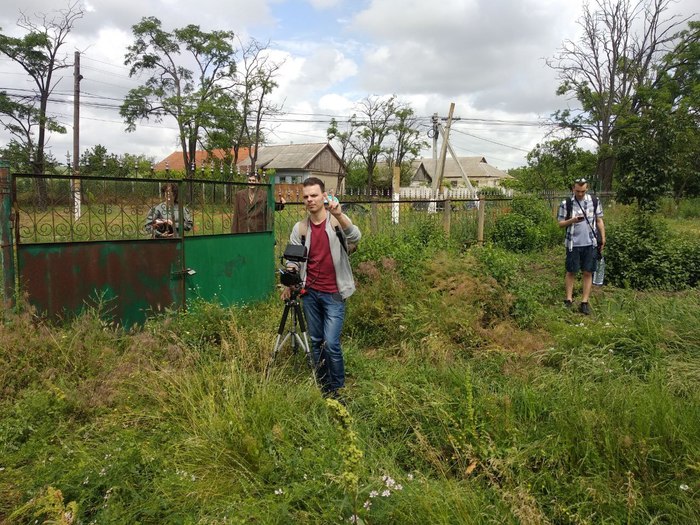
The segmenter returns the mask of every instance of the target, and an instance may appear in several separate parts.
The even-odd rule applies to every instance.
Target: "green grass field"
[[[594,291],[590,318],[563,308],[563,247],[516,255],[490,246],[468,248],[441,235],[439,225],[420,221],[404,236],[367,235],[353,260],[359,290],[349,301],[344,337],[347,373],[346,410],[322,399],[301,356],[285,349],[268,380],[264,374],[283,305],[275,296],[262,303],[229,310],[207,303],[192,303],[186,313],[168,313],[129,333],[117,330],[94,310],[61,327],[44,323],[27,310],[8,315],[0,330],[0,523],[191,524],[317,524],[646,523],[687,524],[700,522],[700,298],[697,288],[676,293],[603,287]],[[679,229],[695,227],[692,220],[675,219]]]

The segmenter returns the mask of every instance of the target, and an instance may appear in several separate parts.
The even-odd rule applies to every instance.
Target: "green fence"
[[[39,312],[54,318],[73,316],[87,306],[97,303],[117,321],[128,325],[143,322],[149,314],[168,308],[183,308],[193,299],[216,301],[226,305],[265,299],[272,291],[275,283],[273,189],[269,184],[246,184],[200,180],[166,180],[44,176],[19,174],[8,177],[13,211],[0,218],[12,231],[11,247],[17,275],[5,280],[16,284],[15,291],[26,295]],[[261,211],[252,230],[232,234],[234,217],[252,210]],[[152,220],[159,208],[175,221],[169,230],[158,231]],[[177,202],[168,201],[163,191],[166,187],[178,196]],[[235,209],[236,202],[248,202],[252,203],[249,211]]]

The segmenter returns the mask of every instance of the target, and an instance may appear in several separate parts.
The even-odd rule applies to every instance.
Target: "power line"
[[[527,153],[530,151],[516,146],[507,144],[482,137],[460,130],[455,129],[454,131],[461,134],[473,137],[474,138],[495,144],[501,146],[520,151]]]

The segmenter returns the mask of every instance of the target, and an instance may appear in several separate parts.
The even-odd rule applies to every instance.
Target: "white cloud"
[[[328,9],[337,6],[341,4],[341,0],[308,0],[309,4],[316,9]]]
[[[554,72],[545,66],[543,59],[552,56],[565,38],[576,38],[581,2],[566,0],[392,0],[305,0],[307,5],[286,0],[231,0],[224,4],[217,0],[200,0],[195,6],[182,0],[85,0],[85,17],[77,22],[64,49],[70,58],[74,49],[83,50],[82,63],[84,102],[81,139],[84,148],[100,143],[115,152],[149,153],[159,159],[177,147],[173,120],[141,125],[134,134],[126,134],[116,107],[99,109],[88,104],[92,101],[117,106],[128,90],[138,84],[138,79],[131,79],[123,62],[127,46],[133,41],[131,27],[145,16],[157,16],[167,31],[193,22],[205,30],[230,29],[245,40],[251,35],[262,41],[272,39],[268,54],[281,65],[272,99],[290,112],[310,114],[323,121],[326,115],[349,115],[355,102],[369,95],[395,94],[411,103],[417,115],[427,117],[436,112],[444,116],[451,101],[456,103],[456,115],[469,118],[535,121],[567,103],[555,94],[557,82]],[[543,128],[462,122],[454,128],[520,149],[530,149],[544,134]],[[483,154],[508,168],[524,162],[524,152],[455,132],[452,144],[463,154]],[[6,34],[15,34],[20,8],[29,15],[64,8],[49,0],[5,0],[0,14],[0,25]],[[327,123],[298,122],[281,124],[267,136],[277,142],[324,140]],[[26,76],[6,59],[0,62],[4,87],[29,88]],[[67,136],[52,136],[51,146],[61,159],[70,148],[70,128]],[[73,71],[65,70],[59,89],[61,99],[70,99]],[[73,121],[70,104],[57,104],[50,107],[64,123]],[[693,13],[693,0],[681,0],[671,5],[672,12]],[[311,10],[319,24],[309,25],[307,16]],[[103,98],[90,99],[89,93]]]

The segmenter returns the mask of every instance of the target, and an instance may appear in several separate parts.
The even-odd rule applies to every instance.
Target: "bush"
[[[537,250],[556,244],[561,238],[561,233],[552,217],[546,204],[538,198],[531,196],[517,196],[512,200],[511,212],[498,218],[495,223],[491,236],[492,241],[498,246],[516,252],[525,252]]]
[[[606,263],[607,273],[610,284],[641,290],[648,289],[679,290],[696,286],[700,280],[700,244],[697,240],[682,237],[670,233],[664,223],[646,214],[639,214],[627,221],[607,228]]]
[[[700,218],[700,198],[691,198],[683,199],[677,202],[670,198],[666,198],[661,201],[659,212],[665,217],[670,218],[689,219]]]

